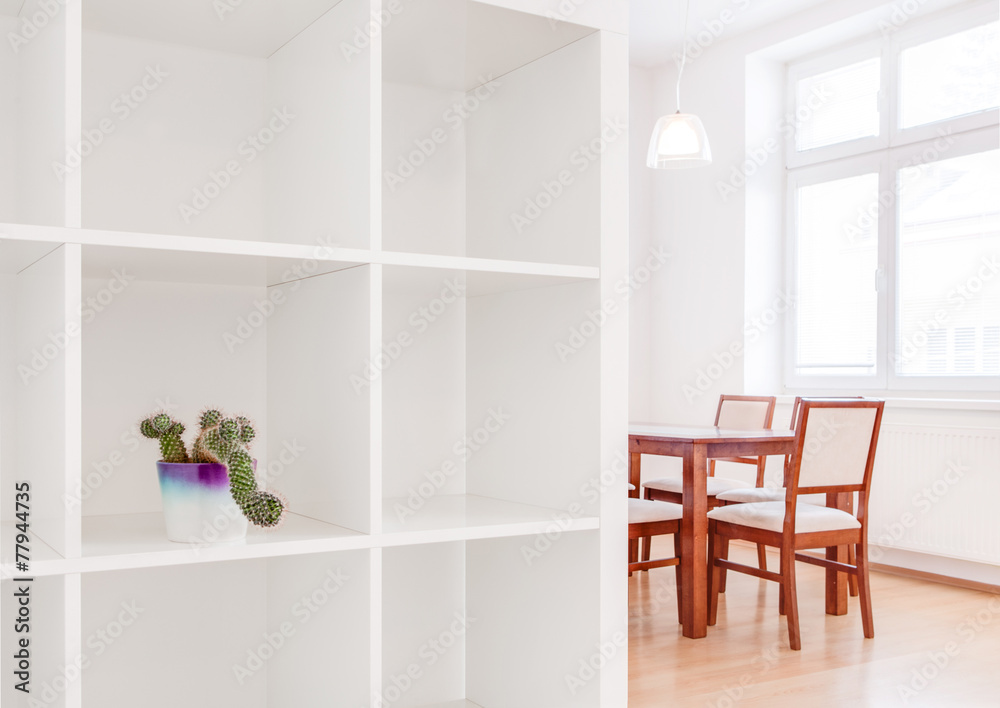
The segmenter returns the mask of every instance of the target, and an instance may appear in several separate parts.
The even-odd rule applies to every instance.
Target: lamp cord
[[[686,62],[686,48],[685,44],[690,4],[690,0],[685,0],[685,6],[683,23],[682,28],[682,36],[681,57],[675,90],[676,94],[677,113],[680,113],[680,85]]]

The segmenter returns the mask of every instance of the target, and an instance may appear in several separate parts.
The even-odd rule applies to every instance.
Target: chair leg
[[[849,593],[851,597],[859,597],[859,585],[857,576],[848,574],[848,581]],[[855,546],[852,544],[848,546],[848,556],[847,563],[853,566],[857,566],[856,557]]]
[[[643,536],[641,539],[641,557],[642,561],[649,561],[650,559],[652,538],[651,536]]]
[[[859,589],[864,634],[866,638],[874,638],[874,631],[869,573],[868,568],[867,543],[859,543],[857,547],[857,563],[858,573],[857,578]]]
[[[762,544],[757,544],[757,551],[758,565],[759,569],[763,570],[767,570],[766,547]]]
[[[675,566],[676,592],[676,599],[678,618],[678,624],[683,626],[683,607],[682,602],[683,598],[682,585],[682,575],[681,564],[679,563]],[[673,534],[674,550],[674,556],[679,559],[681,556],[681,541],[680,532]]]
[[[781,551],[781,585],[785,591],[784,595],[790,648],[797,651],[801,649],[797,602],[795,568],[794,547],[783,547]]]
[[[786,613],[786,603],[785,588],[783,583],[779,583],[779,601],[778,603],[779,615],[784,616]]]
[[[629,539],[628,544],[628,559],[629,565],[638,561],[638,539]],[[632,577],[632,571],[629,569],[628,577]]]
[[[729,551],[729,537],[722,537],[720,540],[719,557],[728,561]],[[726,569],[719,569],[720,577],[718,587],[718,593],[725,593],[727,584],[727,580],[728,574]]]
[[[710,521],[708,536],[708,611],[707,624],[714,627],[717,622],[718,607],[722,569],[716,566],[715,560],[719,557],[720,547],[722,542],[715,530],[715,523]]]

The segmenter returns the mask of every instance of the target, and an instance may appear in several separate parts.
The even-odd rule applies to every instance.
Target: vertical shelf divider
[[[626,543],[627,509],[624,501],[627,496],[628,344],[629,306],[614,286],[628,278],[629,253],[622,229],[628,225],[628,196],[629,150],[627,137],[609,143],[601,159],[601,302],[618,302],[618,315],[609,318],[601,330],[600,401],[601,470],[621,471],[614,484],[603,492],[600,501],[600,633],[602,644],[611,641],[619,651],[601,673],[600,706],[625,706],[628,698],[628,629],[625,612],[628,602]],[[603,31],[601,35],[601,127],[618,122],[628,126],[628,84],[620,79],[628,74],[628,39],[626,35]]]
[[[67,149],[80,145],[82,136],[83,65],[82,58],[82,0],[65,0],[65,18],[65,107],[64,120],[65,140]],[[64,226],[71,228],[80,228],[82,224],[82,170],[76,169],[65,175],[64,188],[65,209],[64,218]]]

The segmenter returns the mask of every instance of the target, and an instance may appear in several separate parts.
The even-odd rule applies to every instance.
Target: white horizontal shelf
[[[437,703],[424,705],[422,708],[482,708],[481,704],[474,703],[468,700],[462,699],[463,700],[452,701],[444,703]]]
[[[0,224],[0,273],[16,273],[65,242],[84,246],[84,275],[103,276],[115,268],[131,268],[144,279],[246,285],[275,285],[308,275],[317,275],[360,265],[383,265],[459,271],[477,274],[469,288],[470,295],[520,285],[535,286],[571,280],[597,280],[601,269],[589,266],[347,248],[332,246],[282,243],[14,224]],[[309,270],[294,267],[308,264]]]
[[[473,495],[441,495],[422,500],[422,505],[414,502],[411,506],[406,498],[388,498],[383,501],[383,546],[389,546],[540,534],[555,530],[579,531],[599,528],[599,517],[568,518],[567,512]]]
[[[394,505],[407,503],[406,499],[384,499],[384,533],[366,534],[291,513],[280,529],[273,531],[250,528],[245,543],[200,546],[167,541],[162,513],[148,513],[82,517],[82,558],[64,558],[38,539],[33,539],[30,576],[43,576],[216,562],[362,549],[541,534],[555,530],[563,532],[599,529],[599,517],[568,518],[567,512],[472,495],[441,495],[424,501],[424,505],[400,521]],[[12,559],[5,558],[0,574],[7,578],[15,575]],[[4,539],[12,538],[13,524],[4,524]]]
[[[197,546],[167,541],[162,513],[157,512],[149,513],[82,517],[83,558],[64,559],[59,557],[43,562],[32,563],[32,574],[38,576],[214,562],[365,548],[370,546],[369,536],[354,531],[291,513],[280,530],[268,531],[250,528],[244,543]]]

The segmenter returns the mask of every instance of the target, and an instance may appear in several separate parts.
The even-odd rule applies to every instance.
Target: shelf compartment
[[[85,518],[160,513],[161,503],[155,465],[159,452],[156,443],[140,439],[136,426],[140,419],[160,407],[189,425],[188,442],[199,410],[206,405],[221,405],[230,415],[244,414],[256,422],[260,434],[250,451],[258,461],[257,475],[263,485],[286,495],[291,511],[330,526],[308,534],[318,539],[340,535],[347,529],[366,534],[370,529],[370,492],[369,397],[355,395],[348,378],[355,364],[363,361],[370,348],[369,266],[357,266],[268,288],[265,270],[244,271],[243,256],[185,253],[195,272],[213,273],[200,262],[231,264],[231,269],[216,272],[215,283],[155,279],[174,275],[170,267],[184,265],[179,253],[158,261],[154,251],[87,245],[84,260],[87,276],[84,280],[84,302],[101,304],[102,309],[84,318],[83,391],[84,409],[88,411],[83,433],[82,476],[77,499]],[[103,298],[116,278],[127,281],[112,298]],[[83,528],[83,544],[93,545],[89,534],[94,528],[88,521]],[[277,543],[292,530],[287,526],[268,537]]]
[[[473,705],[485,708],[514,705],[530,708],[574,708],[599,705],[599,680],[570,688],[564,677],[575,673],[579,659],[588,660],[599,644],[599,620],[597,583],[599,548],[597,531],[561,535],[541,556],[527,564],[524,553],[525,538],[490,539],[386,549],[383,553],[383,627],[382,696],[396,708]]]
[[[82,163],[83,226],[118,230],[314,244],[322,237],[350,247],[367,247],[370,222],[368,198],[371,54],[365,50],[347,62],[340,45],[354,43],[353,32],[369,20],[370,0],[269,0],[226,7],[224,3],[175,7],[115,0],[86,0],[83,13],[83,137],[96,143]]]
[[[590,314],[600,310],[597,284],[587,281],[519,290],[470,295],[466,281],[447,271],[417,271],[386,266],[383,275],[383,365],[379,371],[384,409],[382,432],[382,494],[385,499],[416,499],[421,509],[406,519],[408,527],[419,528],[421,512],[435,508],[422,503],[443,495],[469,495],[554,510],[580,509],[580,516],[598,516],[597,495],[586,491],[588,483],[600,477],[597,442],[600,423],[598,379],[600,360],[598,329]],[[393,523],[391,507],[383,511],[386,527]],[[590,336],[574,335],[581,327]]]
[[[325,705],[347,708],[366,704],[369,693],[370,600],[369,554],[366,550],[181,567],[90,573],[82,577],[83,637],[93,637],[125,610],[130,622],[101,654],[91,653],[91,664],[83,675],[83,706],[139,705],[162,708],[184,705],[239,705],[260,708],[310,704],[323,695]],[[183,682],[170,678],[184,674]]]
[[[68,508],[64,501],[79,473],[81,332],[80,293],[80,247],[72,245],[47,246],[18,263],[16,272],[6,268],[0,271],[0,361],[4,366],[0,382],[0,482],[11,500],[0,513],[0,519],[6,522],[14,520],[13,495],[16,483],[29,482],[30,532],[61,556],[72,557],[79,554],[79,509]]]
[[[64,5],[54,14],[50,7],[43,8],[37,0],[28,0],[11,9],[11,14],[0,13],[0,33],[8,42],[10,51],[4,51],[0,57],[0,222],[54,225],[78,225],[78,201],[71,197],[77,182],[52,168],[67,161],[68,136],[78,130],[79,107],[72,103],[71,79],[66,70],[75,63],[71,53],[75,45],[64,41],[77,30],[78,16],[74,10],[65,11]],[[40,13],[47,20],[41,29],[30,20]]]
[[[586,265],[599,263],[600,213],[600,155],[587,146],[601,138],[599,63],[599,37],[592,28],[465,0],[435,0],[412,7],[386,28],[383,35],[382,126],[382,246],[388,250]],[[614,140],[624,133],[624,126],[608,137]]]

